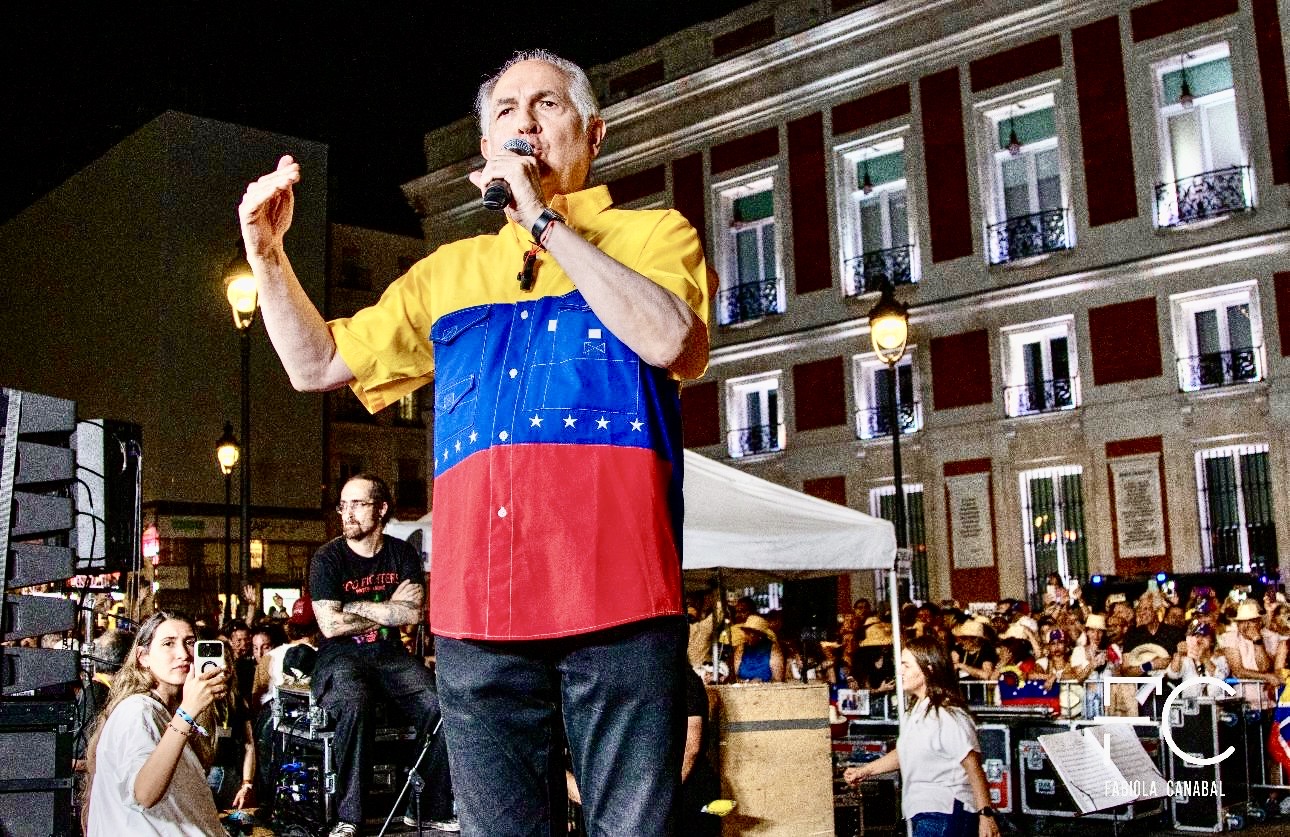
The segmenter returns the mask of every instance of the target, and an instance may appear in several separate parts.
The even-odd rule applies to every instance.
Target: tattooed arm
[[[424,587],[406,579],[399,584],[389,600],[384,602],[356,601],[345,604],[342,609],[343,613],[357,616],[381,626],[394,627],[417,624],[422,618],[422,611],[424,599]]]

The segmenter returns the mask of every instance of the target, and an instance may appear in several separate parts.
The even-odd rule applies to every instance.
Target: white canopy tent
[[[868,569],[892,569],[896,546],[894,528],[890,522],[769,482],[687,450],[685,454],[685,508],[683,568],[688,571],[721,568],[733,575],[748,571],[783,579],[818,577]]]

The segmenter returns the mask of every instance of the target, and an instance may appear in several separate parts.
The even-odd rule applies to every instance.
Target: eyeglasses
[[[335,510],[338,514],[344,514],[347,509],[351,508],[355,510],[362,508],[374,506],[376,502],[369,500],[355,500],[353,501],[341,501],[336,505]]]

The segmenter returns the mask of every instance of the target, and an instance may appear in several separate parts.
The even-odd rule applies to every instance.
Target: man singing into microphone
[[[377,304],[348,319],[325,324],[294,276],[282,248],[300,168],[289,156],[248,189],[239,210],[249,258],[258,278],[266,326],[296,388],[313,392],[349,384],[371,411],[379,410],[434,378],[435,385],[435,511],[430,610],[437,651],[439,687],[462,831],[475,836],[547,835],[556,809],[562,765],[552,764],[557,719],[562,717],[591,835],[669,835],[684,732],[683,668],[686,643],[680,573],[682,449],[678,381],[702,375],[708,357],[706,264],[696,232],[677,212],[616,210],[605,187],[587,188],[589,171],[606,131],[587,76],[575,65],[542,51],[517,55],[481,87],[478,100],[484,168],[470,176],[481,191],[501,179],[511,197],[500,232],[444,245],[396,281]]]

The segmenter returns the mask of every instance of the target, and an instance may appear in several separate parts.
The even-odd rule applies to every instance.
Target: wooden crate
[[[739,803],[735,811],[723,820],[723,836],[754,835],[769,837],[832,837],[834,831],[831,745],[828,718],[828,687],[823,685],[743,684],[711,687],[716,693],[719,740],[719,759],[723,796]]]

